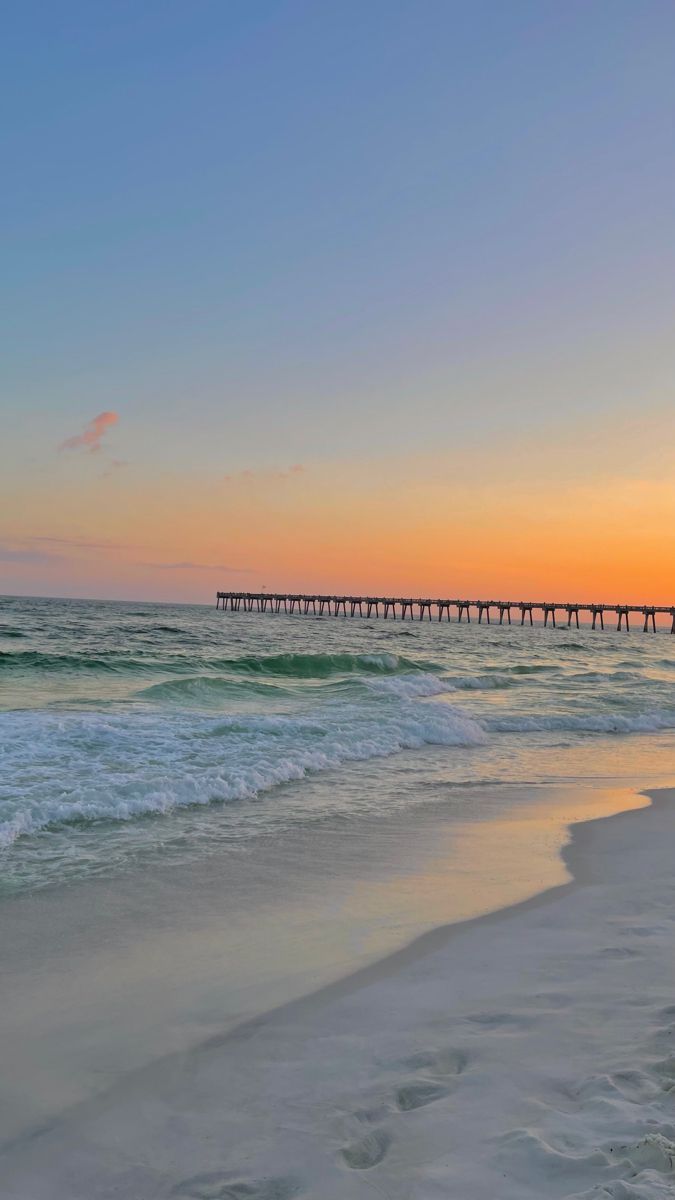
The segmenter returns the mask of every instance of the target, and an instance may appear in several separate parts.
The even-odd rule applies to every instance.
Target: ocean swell
[[[357,654],[349,653],[291,653],[275,655],[253,656],[219,660],[219,666],[235,673],[271,675],[302,679],[322,678],[353,673],[383,675],[434,668],[435,664],[414,661],[392,653],[382,652]]]

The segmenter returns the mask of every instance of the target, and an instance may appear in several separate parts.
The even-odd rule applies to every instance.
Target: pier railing
[[[391,619],[433,619],[450,621],[452,611],[456,612],[457,621],[470,623],[472,611],[480,624],[492,624],[491,613],[499,624],[512,624],[512,612],[520,616],[520,625],[534,625],[533,613],[541,613],[544,626],[557,624],[557,614],[561,614],[567,626],[580,627],[579,615],[589,614],[592,629],[605,629],[605,615],[616,617],[618,630],[630,631],[630,617],[637,616],[642,619],[644,632],[656,632],[656,616],[661,613],[671,618],[671,633],[675,634],[675,606],[577,603],[569,602],[484,600],[338,595],[236,592],[218,591],[216,608],[225,611],[325,615]]]

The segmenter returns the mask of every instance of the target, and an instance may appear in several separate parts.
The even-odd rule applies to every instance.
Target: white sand
[[[3,1164],[2,1200],[149,1200],[171,1196],[199,1200],[339,1200],[360,1197],[475,1200],[608,1196],[623,1200],[675,1196],[675,829],[675,792],[660,792],[653,807],[577,826],[565,859],[575,881],[501,913],[423,936],[409,948],[312,997],[290,1004],[188,1054],[175,1055],[121,1082],[103,1097],[11,1151]]]

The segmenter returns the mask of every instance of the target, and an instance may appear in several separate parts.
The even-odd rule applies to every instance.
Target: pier
[[[671,619],[670,633],[675,635],[675,606],[579,603],[573,602],[483,600],[339,595],[260,593],[218,591],[216,608],[225,611],[309,615],[397,619],[450,621],[454,613],[458,622],[471,622],[473,613],[477,624],[512,624],[512,612],[520,625],[534,625],[534,612],[542,615],[544,627],[558,625],[557,616],[566,627],[580,628],[580,614],[588,614],[591,628],[604,630],[606,615],[616,622],[617,631],[630,631],[632,617],[642,623],[642,631],[656,633],[656,615],[665,615]]]

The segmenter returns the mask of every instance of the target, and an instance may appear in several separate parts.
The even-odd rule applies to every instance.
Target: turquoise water
[[[428,782],[505,784],[600,776],[663,774],[675,760],[675,639],[671,635],[449,624],[219,612],[210,607],[0,598],[0,887],[9,892],[91,874],[123,871],[158,856],[186,859],[295,825],[413,806],[423,800]]]

